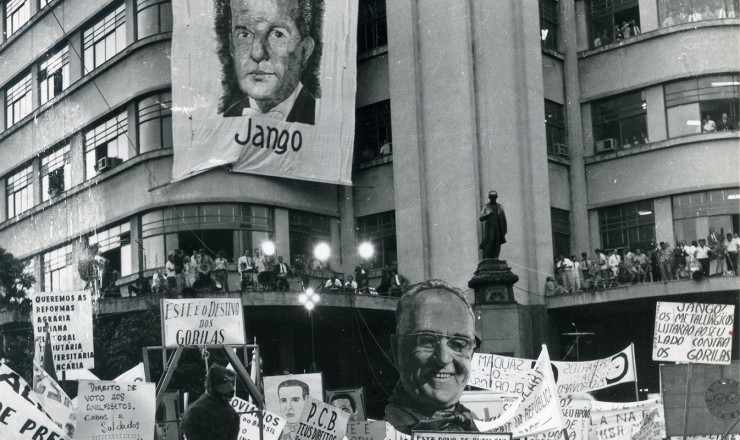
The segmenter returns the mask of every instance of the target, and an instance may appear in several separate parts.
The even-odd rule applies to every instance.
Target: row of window
[[[76,78],[94,70],[123,50],[127,45],[127,29],[125,4],[121,3],[82,31],[82,72],[70,72],[70,45],[67,43],[48,52],[38,61],[38,76],[35,82],[30,71],[23,74],[5,88],[6,117],[5,124],[6,129],[11,127],[32,112],[35,106],[32,92],[35,84],[38,91],[38,105],[42,105],[58,95],[70,85],[72,74]],[[172,13],[170,0],[137,0],[137,25],[139,39],[155,34],[172,31]],[[22,26],[30,17],[25,13],[18,15],[26,20],[12,18],[29,9],[29,0],[13,0],[6,2],[6,23],[12,24],[18,22]],[[5,26],[8,31],[16,28]],[[73,51],[72,56],[79,56]],[[10,10],[16,11],[9,15]]]
[[[48,291],[71,290],[82,287],[76,263],[81,258],[86,247],[94,248],[110,262],[109,268],[121,277],[131,275],[141,270],[160,268],[166,264],[166,256],[175,249],[181,249],[187,255],[197,250],[203,249],[213,256],[222,250],[228,259],[235,261],[247,250],[258,248],[264,241],[273,239],[275,228],[273,209],[265,206],[244,204],[206,204],[202,205],[186,205],[148,212],[140,216],[142,240],[131,243],[131,221],[126,221],[94,232],[73,242],[42,254],[41,263],[43,283],[42,290]],[[322,242],[331,242],[330,217],[299,211],[289,211],[289,257],[285,260],[295,265],[297,261],[308,262],[315,244]],[[374,268],[396,264],[395,217],[393,211],[357,218],[357,235],[359,242],[368,240],[375,244],[376,254],[370,265]],[[140,267],[135,268],[132,263],[134,251],[142,257]]]
[[[715,19],[736,18],[740,7],[740,0],[684,0],[680,1],[670,0],[658,0],[658,6],[659,20],[662,27],[668,27],[685,23],[702,21]]]
[[[668,139],[699,133],[737,130],[740,119],[740,75],[714,75],[678,81],[664,85],[665,107]],[[644,90],[631,92],[597,101],[592,103],[592,120],[596,154],[621,149],[625,149],[650,142],[647,136],[647,104]]]
[[[137,155],[153,150],[172,147],[171,104],[171,93],[167,91],[148,96],[133,103],[138,126],[138,137],[132,138],[128,132],[128,110],[124,109],[105,119],[94,124],[82,133],[84,156],[84,180],[90,179],[112,167]],[[71,152],[69,142],[40,154],[39,180],[41,187],[40,202],[44,202],[61,194],[72,187]],[[15,217],[34,206],[34,188],[33,163],[24,166],[8,175],[6,179],[7,218]]]
[[[676,242],[697,240],[707,235],[709,227],[713,227],[718,233],[722,230],[726,233],[740,231],[740,189],[732,188],[683,194],[672,197],[673,240]],[[602,249],[619,249],[623,248],[649,250],[656,240],[654,205],[653,200],[645,200],[598,209],[599,230]],[[570,213],[566,210],[551,208],[552,233],[554,255],[572,255],[570,244]],[[577,249],[576,253],[592,251],[587,249]]]

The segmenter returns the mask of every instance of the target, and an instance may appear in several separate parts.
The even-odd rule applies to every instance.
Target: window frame
[[[685,16],[685,20],[680,18],[676,15],[674,24],[664,25],[668,18],[666,15],[667,9],[667,5],[671,4],[670,0],[656,0],[656,7],[658,15],[658,28],[661,29],[676,26],[687,23],[691,23],[729,18],[737,18],[740,10],[740,0],[712,0],[712,3],[722,1],[725,17],[720,17],[714,16],[710,18],[704,19],[702,15],[700,20],[691,20],[691,14]],[[700,4],[699,9],[703,6],[709,6],[706,0],[684,0],[688,5],[682,4],[678,8],[687,8],[690,12],[696,4]],[[718,9],[711,11],[713,15],[717,12]],[[730,4],[733,8],[731,11],[729,7]]]
[[[560,5],[559,0],[539,0],[540,29],[541,33],[545,29],[552,29],[553,31],[552,40],[550,40],[550,36],[549,31],[547,38],[542,39],[542,35],[540,35],[542,47],[559,52],[560,50],[559,38],[560,30],[560,19],[559,21]],[[544,7],[545,4],[552,4],[552,9],[551,11]],[[552,42],[552,44],[548,44],[548,40],[552,41]],[[547,24],[551,26],[545,26],[542,24]],[[546,12],[551,12],[551,14],[546,14]]]
[[[9,0],[4,2],[4,8],[5,12],[4,14],[5,26],[4,28],[6,40],[17,33],[21,29],[31,20],[31,0]],[[16,23],[14,18],[17,14],[21,15],[19,19],[23,22],[20,23]],[[14,4],[15,2],[18,6],[12,9],[9,6]],[[21,16],[25,12],[25,17]]]
[[[356,108],[355,127],[355,139],[353,149],[353,163],[357,164],[374,160],[380,157],[380,150],[384,140],[393,146],[392,131],[392,108],[390,99],[380,101],[364,106]],[[363,152],[371,149],[374,155],[370,158],[363,157]],[[366,145],[359,144],[372,138],[374,145],[364,144]],[[387,156],[392,156],[392,148],[391,153]]]
[[[599,234],[603,249],[620,249],[628,246],[632,251],[638,246],[646,246],[650,241],[654,242],[656,238],[655,221],[655,209],[653,199],[643,200],[600,208],[598,214]],[[618,231],[622,237],[621,245],[612,244],[608,234]],[[651,237],[646,240],[639,240],[641,228],[651,227]],[[634,242],[630,241],[632,230],[636,232],[638,238]],[[619,210],[619,214],[614,216],[614,210]],[[649,211],[649,214],[642,215],[639,213]]]
[[[137,99],[136,103],[137,143],[136,141],[137,150],[136,154],[140,154],[161,149],[173,148],[172,111],[172,92],[168,89]],[[158,124],[159,138],[158,147],[144,150],[145,144],[142,143],[142,125],[152,122]],[[142,108],[142,103],[153,98],[154,102]]]
[[[375,254],[370,264],[370,269],[377,269],[387,267],[393,267],[398,258],[398,246],[395,214],[395,210],[392,210],[364,216],[356,217],[355,222],[356,236],[358,243],[366,241],[372,243],[375,250]],[[386,249],[385,245],[387,239],[392,239],[394,244],[395,250]],[[376,226],[370,224],[374,222]],[[387,255],[390,253],[394,255]]]
[[[545,105],[546,141],[548,154],[569,156],[569,150],[565,150],[565,155],[556,145],[561,144],[567,146],[567,126],[565,112],[565,106],[554,101],[545,99]],[[561,142],[556,142],[558,137]]]
[[[127,31],[126,12],[125,1],[115,5],[92,24],[82,31],[82,55],[83,75],[90,73],[124,50],[127,46]],[[99,60],[98,53],[98,49],[103,49],[102,55]],[[119,37],[122,37],[122,42],[119,41]],[[111,36],[114,40],[108,40]],[[112,48],[108,47],[112,42]],[[109,53],[109,49],[112,49],[112,53]],[[97,46],[102,42],[102,46]]]
[[[53,148],[41,155],[41,159],[39,171],[41,190],[41,202],[45,202],[65,192],[71,188],[71,145],[68,143],[59,147]],[[58,170],[62,170],[62,187],[58,194],[51,196],[50,192],[52,175],[50,174]]]
[[[6,217],[8,219],[14,218],[30,210],[35,206],[34,199],[34,182],[33,163],[28,163],[16,169],[5,177],[5,185]],[[21,210],[17,208],[19,200],[21,203]],[[22,201],[27,204],[24,209]]]
[[[139,40],[150,36],[168,32],[172,32],[172,27],[173,23],[172,18],[172,0],[136,0],[136,30],[137,34],[136,39]],[[141,30],[144,28],[141,23],[142,12],[152,8],[157,8],[157,23],[156,30],[143,36]],[[169,8],[169,29],[163,29],[163,22],[162,17],[164,8],[166,13],[166,8]]]
[[[38,78],[39,100],[41,106],[53,99],[70,86],[69,43],[63,46],[47,53],[38,64],[39,66],[37,77]],[[59,89],[57,92],[57,79],[59,82]],[[54,69],[49,72],[50,67]],[[46,93],[42,92],[46,89]],[[48,86],[51,82],[51,87]]]
[[[26,74],[20,75],[16,81],[9,83],[5,90],[5,108],[6,116],[5,118],[6,130],[17,124],[34,111],[33,98],[33,83],[32,72],[28,71]]]
[[[737,123],[740,118],[740,73],[729,73],[725,74],[706,75],[673,81],[663,84],[664,104],[664,113],[666,124],[667,139],[674,139],[708,133],[704,129],[702,123],[702,118],[709,110],[702,106],[702,103],[725,101],[730,101],[730,111],[728,117],[729,121],[734,125],[733,131],[738,131],[739,128]],[[672,136],[669,114],[669,110],[698,103],[698,118],[699,124],[698,131]],[[734,94],[735,101],[733,104],[733,96],[722,99],[706,99],[713,96],[710,82],[710,88],[704,87],[700,87],[700,82],[711,81],[711,77],[720,80],[725,80],[729,79],[729,81],[718,81],[723,82],[735,83],[727,86],[719,86],[722,87],[736,87]],[[697,85],[693,88],[688,88],[672,92],[667,89],[669,88],[693,82]],[[673,98],[673,95],[689,95],[690,96]],[[715,124],[721,119],[721,115],[719,119],[714,119]],[[695,95],[695,99],[690,99],[691,95]],[[702,90],[709,90],[709,92],[702,92]]]
[[[116,112],[102,120],[97,122],[87,129],[83,131],[83,146],[85,169],[85,180],[88,180],[100,174],[96,169],[98,160],[104,157],[120,158],[124,162],[132,157],[136,156],[136,150],[131,155],[130,148],[131,148],[128,133],[128,125],[127,110],[125,108]],[[113,142],[116,142],[116,155],[111,155],[108,149]],[[97,157],[97,150],[104,147],[108,150],[105,156]],[[91,169],[90,158],[90,153],[94,153],[95,159]],[[121,143],[126,152],[125,157],[118,155],[122,147]]]
[[[358,56],[372,52],[377,49],[388,45],[387,16],[386,0],[361,0],[358,10],[357,35],[357,52]]]
[[[643,89],[632,91],[591,102],[591,121],[593,136],[593,146],[595,155],[605,153],[597,150],[597,143],[607,139],[615,139],[612,137],[607,137],[599,138],[596,133],[607,129],[599,127],[614,124],[618,125],[619,136],[617,139],[617,146],[612,150],[620,150],[625,149],[625,123],[633,118],[640,117],[644,118],[644,132],[640,133],[645,137],[642,139],[638,139],[640,145],[648,143],[647,134],[649,131],[647,113],[646,91]],[[629,101],[630,95],[639,96],[639,101],[622,103],[618,101]],[[629,148],[635,147],[631,142]],[[637,105],[640,100],[641,104]]]
[[[588,0],[586,4],[586,19],[588,39],[588,47],[592,49],[595,48],[594,41],[597,36],[594,21],[608,19],[609,25],[607,30],[610,35],[610,41],[601,43],[602,46],[620,40],[615,32],[616,22],[615,16],[626,11],[636,8],[637,10],[634,20],[637,27],[641,27],[639,8],[639,0]]]

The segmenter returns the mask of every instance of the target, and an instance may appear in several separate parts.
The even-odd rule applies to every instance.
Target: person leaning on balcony
[[[696,258],[701,265],[701,269],[704,277],[710,277],[710,256],[711,248],[706,245],[706,240],[703,238],[699,240],[699,245],[696,249]]]
[[[716,130],[716,125],[715,121],[712,120],[710,115],[708,114],[707,113],[702,121],[702,132],[715,132]]]
[[[612,274],[614,278],[618,277],[619,273],[619,267],[621,263],[621,259],[617,252],[616,248],[612,250],[608,259],[608,267]]]
[[[736,275],[740,274],[738,264],[740,263],[739,259],[740,247],[740,237],[738,237],[738,233],[730,234],[726,234],[725,248],[727,252],[728,257],[731,264],[727,269],[731,271]]]
[[[569,293],[568,290],[558,284],[553,277],[549,276],[546,278],[545,291],[545,296],[551,296],[564,295]]]
[[[664,278],[663,282],[664,281],[673,280],[673,252],[670,248],[669,243],[665,242],[660,242],[660,248],[658,257],[663,270],[662,274]]]
[[[637,249],[635,257],[635,266],[637,270],[637,274],[644,283],[645,280],[645,276],[647,273],[650,262],[647,256],[641,249]]]
[[[721,119],[718,121],[717,126],[717,131],[733,131],[735,128],[734,124],[729,120],[727,113],[722,113]]]

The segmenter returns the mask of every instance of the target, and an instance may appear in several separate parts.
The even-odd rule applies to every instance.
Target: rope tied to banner
[[[199,347],[199,348],[201,352],[201,357],[204,361],[204,365],[206,373],[206,375],[209,369],[208,360],[210,356],[210,354],[207,348],[208,347],[202,346],[204,347]]]

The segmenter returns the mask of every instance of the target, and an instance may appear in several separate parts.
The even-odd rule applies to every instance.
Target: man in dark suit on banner
[[[217,31],[220,41],[219,55],[223,64],[223,83],[224,93],[219,111],[226,117],[241,116],[261,116],[291,122],[315,124],[315,95],[300,80],[317,45],[312,33],[315,9],[311,0],[216,0]]]

